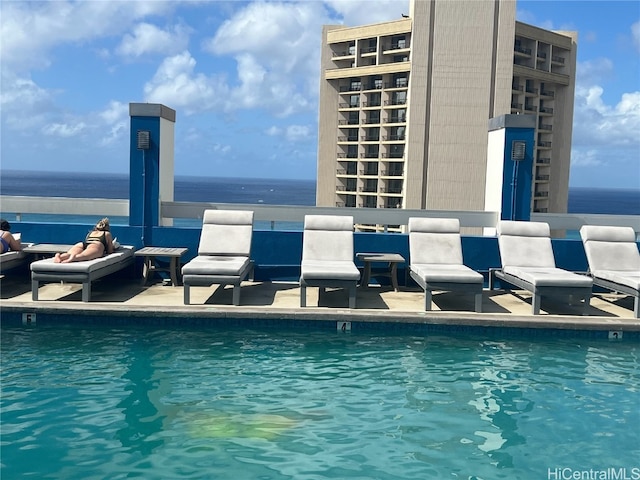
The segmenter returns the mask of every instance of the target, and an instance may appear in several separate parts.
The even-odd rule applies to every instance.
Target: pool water
[[[593,340],[500,339],[458,335],[440,336],[379,335],[320,331],[164,330],[138,327],[124,328],[40,327],[2,329],[1,478],[5,479],[274,479],[545,479],[558,468],[581,470],[625,469],[630,477],[640,461],[640,346],[636,343]]]

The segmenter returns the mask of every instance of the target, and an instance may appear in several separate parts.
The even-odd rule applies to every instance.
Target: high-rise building
[[[576,59],[576,32],[553,32],[515,21],[515,2],[511,0],[411,0],[409,16],[398,13],[399,20],[357,27],[325,26],[323,31],[319,112],[317,206],[459,210],[484,210],[488,127],[488,119],[507,114],[535,114],[536,122],[531,211],[564,213],[567,207]]]

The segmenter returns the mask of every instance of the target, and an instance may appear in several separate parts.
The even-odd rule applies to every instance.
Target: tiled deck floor
[[[192,305],[183,305],[183,288],[157,283],[144,287],[138,279],[127,280],[107,278],[95,283],[92,290],[91,303],[81,303],[81,285],[56,283],[40,285],[38,303],[31,300],[31,287],[28,272],[13,276],[9,275],[0,281],[0,311],[59,312],[92,312],[157,316],[231,317],[240,318],[319,318],[343,321],[349,320],[447,324],[579,329],[596,329],[640,331],[640,320],[633,318],[633,298],[611,294],[595,294],[592,298],[588,316],[582,316],[582,306],[572,306],[560,299],[543,298],[541,315],[531,316],[531,296],[526,292],[492,291],[484,290],[483,313],[478,314],[473,311],[473,297],[451,293],[434,294],[433,312],[424,312],[424,294],[417,288],[401,288],[398,293],[387,287],[358,288],[357,309],[350,311],[346,292],[342,290],[328,290],[317,307],[318,288],[308,288],[308,308],[299,308],[300,288],[294,283],[247,282],[242,285],[241,306],[233,306],[231,300],[232,287],[192,287],[191,297]]]

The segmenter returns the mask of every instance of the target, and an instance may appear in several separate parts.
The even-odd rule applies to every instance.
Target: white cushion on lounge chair
[[[196,257],[185,265],[182,270],[183,275],[207,275],[238,276],[249,265],[250,261],[248,257],[240,256],[229,256],[203,255]]]
[[[464,265],[446,264],[416,264],[412,263],[410,269],[428,282],[440,282],[463,283],[475,283],[482,284],[484,279],[481,274]]]
[[[496,276],[533,294],[532,305],[532,314],[537,315],[540,309],[541,296],[561,295],[576,296],[584,299],[584,312],[588,310],[593,280],[589,277],[578,274],[556,267],[550,235],[549,224],[542,222],[510,221],[506,220],[498,223],[497,227],[498,241],[502,265],[502,270],[495,272]]]
[[[459,220],[450,218],[423,218],[411,217],[408,222],[410,257],[410,276],[425,290],[425,310],[431,310],[432,291],[454,291],[467,292],[476,295],[475,302],[475,310],[481,313],[482,293],[484,279],[482,275],[463,264],[463,256]]]
[[[359,271],[353,262],[341,261],[322,261],[306,260],[301,267],[302,275],[305,280],[324,279],[330,278],[338,280],[353,280],[357,281],[360,277],[360,273]]]
[[[602,279],[622,285],[626,285],[636,290],[640,290],[640,271],[631,272],[633,271],[609,270],[596,270],[591,274],[598,279]]]
[[[630,227],[602,226],[585,225],[581,228],[580,233],[589,265],[589,269],[596,285],[612,290],[621,292],[634,297],[634,314],[635,318],[640,318],[640,254],[636,241],[635,231]]]
[[[356,308],[356,289],[360,274],[353,260],[354,256],[353,237],[353,216],[306,215],[304,225],[300,285],[301,291],[300,303],[302,307],[306,306],[306,286],[318,286],[322,290],[328,286],[349,289],[349,308]]]
[[[534,286],[564,286],[589,287],[592,285],[592,281],[588,276],[576,274],[566,270],[558,268],[524,267],[507,266],[503,268],[503,272],[520,278]]]
[[[233,285],[233,305],[240,305],[240,287],[242,282],[249,274],[253,267],[250,257],[252,239],[254,211],[224,210],[205,210],[203,217],[203,223],[198,250],[198,255],[182,267],[184,291],[184,304],[190,304],[190,287],[194,285],[203,286],[209,286],[213,284],[226,285]]]

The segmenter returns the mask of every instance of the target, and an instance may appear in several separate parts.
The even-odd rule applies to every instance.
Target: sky
[[[0,1],[0,168],[10,170],[129,173],[129,103],[161,103],[175,110],[175,175],[258,178],[316,179],[318,99],[322,24],[353,26],[397,19],[409,12],[408,0],[321,0],[278,1],[142,0],[22,1]],[[640,1],[578,1],[517,1],[517,20],[545,29],[578,31],[578,57],[570,181],[571,187],[640,188]]]

